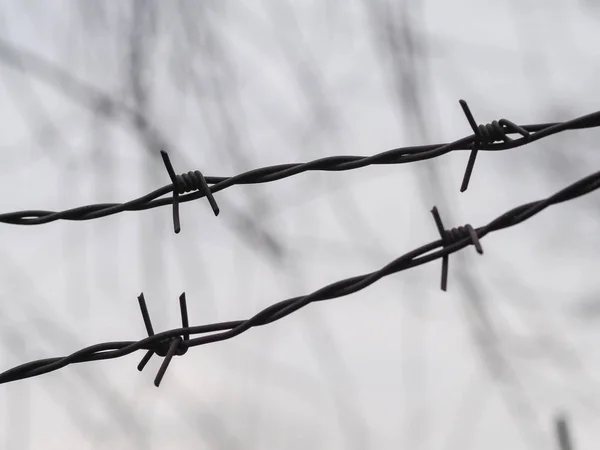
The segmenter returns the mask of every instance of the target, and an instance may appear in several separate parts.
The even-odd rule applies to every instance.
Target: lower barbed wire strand
[[[470,236],[461,237],[463,233],[459,233],[461,239],[447,244],[439,239],[406,253],[375,272],[338,281],[322,288],[308,295],[281,301],[268,307],[249,319],[175,329],[155,334],[136,342],[128,341],[100,343],[86,348],[65,357],[42,359],[19,365],[0,374],[0,384],[36,376],[62,368],[70,364],[116,358],[141,350],[152,350],[154,345],[166,339],[175,339],[185,335],[208,334],[185,341],[186,348],[193,347],[232,338],[253,327],[269,324],[286,316],[313,302],[333,299],[350,294],[365,288],[386,276],[442,258],[473,244]],[[533,216],[549,206],[571,200],[580,197],[600,188],[600,171],[587,176],[547,198],[519,206],[503,214],[484,226],[474,230],[479,240],[492,232],[516,225]]]

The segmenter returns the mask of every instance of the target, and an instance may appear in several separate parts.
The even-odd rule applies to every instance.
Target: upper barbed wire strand
[[[206,190],[213,194],[234,185],[255,184],[271,182],[309,171],[347,171],[373,165],[403,164],[435,158],[454,151],[463,150],[471,151],[471,156],[465,177],[469,176],[476,151],[499,151],[512,149],[567,130],[591,128],[600,126],[600,110],[565,122],[544,123],[516,126],[530,135],[506,142],[491,144],[486,142],[486,136],[470,135],[449,143],[402,147],[390,150],[371,156],[334,156],[322,158],[305,163],[292,163],[269,166],[255,169],[230,177],[205,176],[205,183],[213,185]],[[27,210],[0,214],[0,223],[23,225],[38,225],[60,220],[71,220],[76,221],[96,219],[126,211],[140,211],[167,205],[192,201],[206,196],[205,188],[188,194],[175,196],[168,198],[158,198],[174,191],[174,184],[169,184],[139,198],[123,203],[108,203],[88,205],[61,211]],[[509,127],[504,129],[504,134],[518,134],[516,130]],[[210,205],[216,210],[216,205],[213,200]],[[478,126],[484,130],[488,125]],[[463,189],[467,185],[463,180]]]
[[[483,226],[472,230],[478,236],[474,243],[473,236],[458,234],[450,234],[445,238],[431,242],[401,256],[377,271],[335,282],[310,294],[281,301],[268,307],[249,319],[224,322],[175,329],[155,334],[138,341],[105,342],[87,347],[68,356],[35,360],[15,367],[0,374],[0,384],[37,376],[57,370],[74,363],[118,358],[140,350],[164,352],[166,340],[180,339],[185,349],[214,342],[230,339],[253,327],[269,324],[288,315],[313,302],[333,299],[351,294],[365,288],[386,276],[443,258],[477,242],[491,232],[514,226],[530,218],[549,206],[571,200],[589,193],[600,188],[600,170],[576,182],[545,199],[524,204],[510,210]],[[190,339],[189,335],[208,334]],[[188,322],[186,313],[184,323]]]

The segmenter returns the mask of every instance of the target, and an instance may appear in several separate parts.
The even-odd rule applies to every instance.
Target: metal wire
[[[142,370],[154,352],[165,358],[154,383],[158,387],[173,356],[185,354],[189,348],[214,342],[230,339],[253,327],[265,325],[281,319],[313,302],[328,300],[348,295],[363,289],[386,276],[442,258],[447,258],[451,254],[471,245],[475,246],[479,253],[483,252],[479,241],[489,233],[516,225],[537,214],[549,206],[571,200],[589,193],[600,187],[600,170],[576,182],[545,199],[521,205],[503,214],[484,226],[475,229],[468,225],[454,229],[460,231],[444,230],[436,207],[432,211],[436,224],[443,238],[424,245],[401,256],[377,271],[335,282],[310,294],[281,301],[268,307],[247,320],[240,320],[189,327],[184,293],[179,297],[183,328],[174,329],[155,334],[150,321],[143,294],[138,297],[146,329],[149,336],[136,342],[131,341],[106,342],[87,347],[68,356],[35,360],[15,367],[0,374],[0,384],[41,375],[60,369],[70,364],[116,358],[124,356],[139,350],[146,350],[147,354],[138,366],[138,370]],[[207,334],[191,339],[190,335]],[[443,271],[447,272],[447,262]]]
[[[178,204],[207,197],[214,214],[218,216],[219,210],[213,194],[234,185],[267,183],[309,171],[346,171],[373,165],[401,164],[432,159],[456,150],[467,150],[471,151],[460,191],[466,190],[470,179],[478,151],[498,151],[516,148],[563,131],[596,127],[600,126],[600,110],[565,122],[532,124],[519,126],[505,119],[482,125],[477,125],[465,101],[460,99],[460,104],[474,133],[450,143],[403,147],[390,150],[369,157],[361,156],[336,156],[323,158],[305,163],[294,163],[269,166],[252,170],[230,177],[203,176],[200,171],[191,171],[181,175],[176,175],[166,152],[162,149],[161,154],[172,183],[143,196],[125,203],[108,203],[83,206],[58,212],[42,210],[29,210],[0,214],[0,222],[19,225],[37,225],[59,220],[69,220],[78,221],[95,219],[126,211],[140,211],[171,204],[173,205],[173,218],[175,234],[180,231]],[[519,139],[511,139],[508,134],[521,134]],[[172,192],[172,198],[158,198]]]

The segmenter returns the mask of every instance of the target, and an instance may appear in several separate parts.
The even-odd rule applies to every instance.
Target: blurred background
[[[503,118],[522,124],[568,120],[599,109],[600,9],[595,1],[524,0],[511,2],[387,0],[342,1],[200,1],[53,2],[27,1],[0,4],[0,212],[34,209],[61,210],[92,203],[124,202],[170,183],[158,151],[166,148],[178,173],[199,169],[207,176],[229,176],[266,165],[299,162],[335,155],[369,155],[400,146],[448,142],[472,133],[457,101],[466,98],[479,124]],[[553,420],[558,413],[568,415],[577,449],[595,448],[600,437],[599,287],[597,281],[600,212],[597,193],[549,209],[519,226],[485,237],[483,258],[470,248],[450,258],[449,292],[439,290],[440,261],[388,277],[352,296],[311,305],[276,323],[251,330],[231,340],[192,349],[184,358],[174,358],[159,390],[152,383],[161,358],[153,358],[144,372],[135,370],[143,352],[118,359],[74,365],[46,375],[0,386],[0,448],[11,449],[491,449],[557,448]],[[60,221],[38,226],[0,225],[0,371],[37,358],[65,355],[97,342],[141,339],[146,334],[136,298],[143,290],[156,332],[180,326],[178,296],[185,290],[192,325],[245,318],[282,299],[309,293],[337,280],[377,270],[396,257],[439,237],[429,210],[437,204],[446,226],[482,225],[517,205],[543,198],[599,168],[598,130],[569,131],[512,151],[480,153],[468,192],[458,192],[469,154],[460,151],[430,161],[333,173],[310,172],[272,183],[231,187],[215,195],[222,213],[215,218],[205,198],[181,206],[182,233],[174,235],[170,206],[83,222]]]

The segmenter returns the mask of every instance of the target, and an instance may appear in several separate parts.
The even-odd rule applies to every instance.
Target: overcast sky
[[[600,9],[590,1],[462,1],[240,2],[222,1],[6,2],[0,8],[0,212],[34,209],[60,210],[93,203],[124,202],[170,183],[158,151],[166,148],[178,173],[201,169],[205,176],[229,176],[266,165],[308,161],[332,155],[370,155],[401,146],[447,142],[472,134],[457,100],[466,98],[479,124],[502,118],[521,124],[567,120],[599,110]],[[483,257],[470,247],[451,257],[448,293],[439,290],[440,260],[389,277],[354,295],[308,306],[290,316],[227,341],[191,349],[184,357],[175,357],[159,389],[152,384],[161,360],[155,356],[142,373],[135,370],[143,352],[108,361],[87,363],[0,386],[0,448],[15,449],[301,449],[512,449],[555,448],[554,417],[563,411],[569,418],[577,449],[592,448],[600,438],[597,257],[599,212],[595,194],[550,208],[521,225],[485,237]],[[374,166],[346,172],[309,172],[271,183],[235,186],[214,195],[222,212],[216,218],[205,198],[181,206],[182,233],[174,235],[170,206],[87,221],[61,221],[35,226],[0,225],[1,371],[34,359],[66,355],[97,342],[142,339],[146,333],[136,298],[143,291],[156,332],[180,326],[178,295],[186,291],[191,324],[243,319],[280,300],[309,293],[335,281],[377,270],[404,253],[439,238],[430,210],[436,204],[447,226],[480,226],[520,204],[544,198],[598,169],[598,129],[569,131],[511,151],[480,152],[468,191],[458,192],[469,154],[459,151],[430,161],[392,166]],[[130,111],[141,112],[148,122],[137,121]]]

